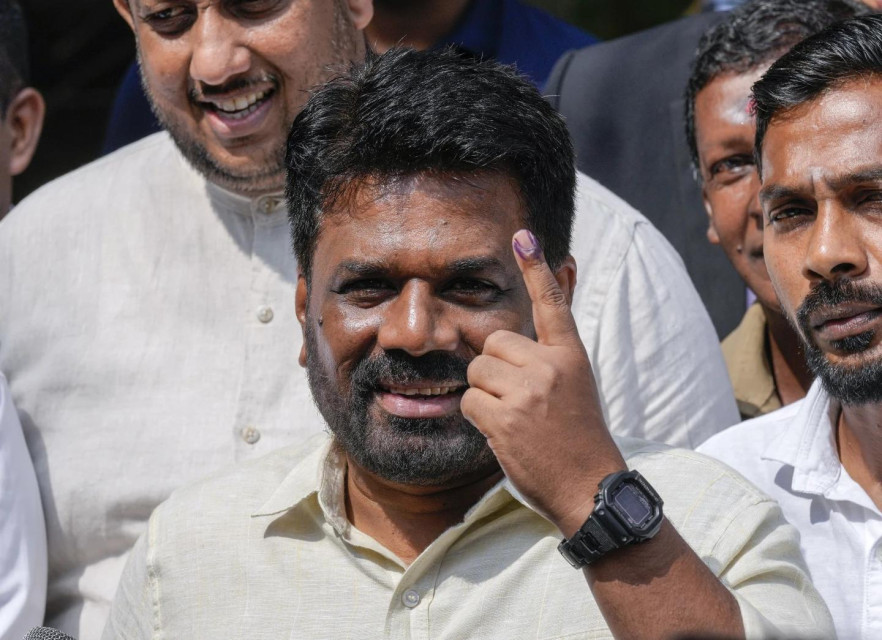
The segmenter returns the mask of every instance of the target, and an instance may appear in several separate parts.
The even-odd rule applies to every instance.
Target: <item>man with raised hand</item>
[[[576,262],[570,254],[575,182],[572,149],[563,121],[526,81],[500,65],[447,54],[392,50],[318,89],[293,126],[288,149],[288,200],[299,266],[296,306],[305,341],[300,357],[329,433],[181,490],[157,509],[127,564],[104,637],[403,638],[637,637],[826,637],[832,632],[828,615],[803,571],[794,529],[783,522],[776,505],[724,466],[692,452],[609,435],[588,355],[570,307],[576,287]]]
[[[47,623],[84,640],[98,635],[129,549],[143,531],[151,511],[176,488],[234,462],[248,460],[312,435],[321,423],[311,400],[305,372],[289,364],[302,345],[292,295],[299,265],[291,254],[283,199],[285,134],[314,86],[346,62],[363,58],[366,46],[362,31],[372,16],[371,0],[114,0],[135,34],[144,84],[167,131],[144,139],[50,184],[33,194],[0,224],[0,367],[7,375],[39,479],[47,523],[50,560]],[[693,447],[738,418],[714,333],[677,256],[645,219],[587,178],[579,177],[574,252],[584,278],[574,294],[575,316],[594,367],[606,418],[613,432]]]
[[[783,311],[802,337],[808,363],[817,376],[805,399],[776,412],[738,425],[709,440],[701,449],[734,467],[779,502],[787,519],[799,529],[801,545],[814,582],[829,606],[840,638],[871,640],[882,636],[882,585],[876,577],[882,572],[882,441],[878,427],[882,421],[882,185],[882,16],[872,15],[843,22],[799,44],[773,64],[755,86],[757,167],[762,184],[760,195],[764,219],[764,258]]]

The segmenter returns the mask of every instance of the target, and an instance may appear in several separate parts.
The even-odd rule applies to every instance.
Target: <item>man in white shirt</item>
[[[152,0],[117,0],[116,5],[134,28],[145,84],[168,130],[124,148],[35,192],[0,224],[0,365],[8,376],[40,483],[47,523],[50,559],[47,623],[83,640],[99,635],[127,555],[153,509],[177,487],[231,463],[252,458],[312,435],[320,423],[303,373],[289,364],[302,345],[292,295],[298,267],[291,253],[283,195],[284,135],[308,96],[307,89],[347,61],[362,58],[366,47],[361,31],[371,18],[370,0],[278,0],[157,3]],[[583,277],[574,295],[574,312],[596,373],[604,412],[613,431],[693,447],[738,417],[714,332],[677,256],[645,219],[591,180],[580,179],[573,252]]]
[[[0,372],[0,515],[0,619],[0,640],[19,640],[30,628],[41,625],[45,606],[47,575],[47,557],[45,527],[36,477],[25,443],[18,417],[10,398],[5,376]]]
[[[779,501],[787,518],[800,530],[802,547],[814,582],[832,610],[839,638],[878,638],[882,633],[882,441],[879,426],[882,421],[882,15],[849,20],[801,43],[775,63],[753,89],[757,118],[758,169],[763,183],[760,193],[765,223],[764,252],[769,273],[784,311],[803,338],[807,360],[818,377],[804,400],[769,415],[738,425],[709,440],[699,450],[724,460]]]
[[[575,187],[572,147],[563,121],[530,85],[503,66],[455,54],[394,49],[316,90],[292,128],[288,146],[288,201],[299,266],[296,307],[305,340],[300,355],[315,400],[332,435],[280,451],[177,493],[155,512],[124,573],[104,638],[206,637],[291,638],[518,638],[827,637],[833,632],[827,614],[800,566],[796,533],[770,500],[721,464],[691,452],[631,439],[614,441],[604,423],[590,361],[569,306],[576,281],[575,259],[569,255]]]

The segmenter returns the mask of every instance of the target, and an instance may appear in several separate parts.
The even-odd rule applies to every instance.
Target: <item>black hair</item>
[[[513,179],[526,210],[525,226],[535,233],[553,269],[568,255],[574,211],[575,175],[574,152],[564,121],[527,80],[509,66],[460,54],[453,49],[421,52],[406,48],[394,48],[381,55],[369,53],[364,63],[351,65],[349,72],[318,87],[294,122],[288,139],[286,196],[294,248],[301,269],[308,280],[323,213],[331,209],[349,185],[363,179],[384,181],[425,173],[462,177],[481,172],[498,172]]]
[[[857,0],[750,0],[735,9],[721,22],[708,29],[699,42],[685,96],[685,115],[686,133],[695,175],[700,179],[699,160],[695,127],[695,102],[698,93],[717,77],[725,73],[741,74],[773,61],[797,43],[833,24],[856,16],[871,13],[871,9]]]
[[[822,32],[802,42],[773,64],[760,80],[753,85],[756,119],[755,153],[759,169],[763,139],[772,119],[800,105],[814,100],[824,93],[854,79],[872,75],[882,76],[882,15],[871,15],[857,18],[834,25]]]
[[[22,9],[16,0],[0,0],[0,111],[4,116],[11,100],[23,87],[27,86],[30,77],[29,73],[27,31]]]

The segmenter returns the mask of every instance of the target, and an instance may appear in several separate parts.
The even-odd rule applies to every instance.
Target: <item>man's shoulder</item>
[[[617,195],[586,174],[578,171],[574,222],[572,235],[571,252],[576,259],[581,272],[594,279],[596,265],[602,263],[617,270],[628,253],[632,252],[652,262],[660,262],[669,267],[675,263],[686,279],[685,268],[679,255],[667,240],[647,218]],[[670,277],[670,273],[658,273],[663,277]]]
[[[794,422],[804,402],[802,400],[786,406],[778,410],[734,425],[713,436],[698,447],[697,451],[721,461],[743,473],[759,464],[763,454],[770,445],[787,431],[794,426]]]
[[[629,245],[637,232],[652,238],[652,242],[657,242],[673,249],[647,218],[619,196],[590,176],[578,170],[575,204],[575,218],[573,228],[573,255],[585,247],[584,242],[591,239],[590,248],[592,253],[596,251],[601,241],[613,238],[623,240]]]
[[[715,485],[722,485],[734,488],[733,499],[738,498],[749,502],[771,500],[767,495],[739,473],[717,459],[703,452],[636,439],[624,438],[619,440],[619,445],[629,466],[638,470],[649,479],[658,491],[664,495],[693,497],[707,492],[708,488]]]
[[[168,188],[172,176],[179,177],[186,164],[167,132],[160,132],[140,140],[57,178],[42,186],[13,208],[8,217],[12,220],[25,220],[41,214],[57,213],[60,208],[66,216],[79,211],[95,213],[102,203],[120,205],[121,200],[127,201],[138,195],[152,190]]]
[[[200,527],[209,529],[218,525],[233,526],[237,523],[246,523],[251,516],[257,514],[283,483],[296,476],[305,493],[312,492],[316,488],[319,460],[329,441],[327,434],[321,433],[303,442],[280,448],[264,456],[217,472],[201,480],[178,489],[156,509],[153,517],[162,532],[182,532],[181,523],[193,521],[192,514],[199,513],[198,522]]]

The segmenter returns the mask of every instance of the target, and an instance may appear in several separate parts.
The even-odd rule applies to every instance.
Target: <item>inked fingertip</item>
[[[538,241],[533,233],[526,229],[521,229],[514,234],[512,243],[514,251],[523,259],[528,260],[536,260],[542,257],[542,251]]]

